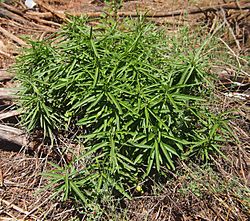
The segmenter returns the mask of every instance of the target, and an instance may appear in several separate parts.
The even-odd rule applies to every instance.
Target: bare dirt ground
[[[63,205],[50,199],[50,191],[39,192],[46,183],[39,174],[49,168],[47,162],[51,158],[34,150],[14,145],[0,140],[0,220],[70,220],[75,214],[71,205]],[[136,198],[131,202],[127,202],[126,207],[129,219],[134,220],[248,220],[250,213],[247,207],[239,211],[237,202],[246,205],[245,201],[235,194],[234,196],[211,195],[215,193],[207,191],[204,201],[199,200],[195,194],[188,193],[184,196],[176,191],[181,184],[194,180],[203,178],[205,183],[211,181],[211,185],[215,185],[208,173],[201,176],[173,175],[175,182],[169,183],[169,188],[165,187],[162,195],[158,197],[141,196]],[[107,11],[108,5],[99,0],[45,0],[38,4],[38,11],[27,10],[22,0],[7,0],[4,5],[0,5],[0,27],[9,33],[0,31],[0,77],[15,61],[15,57],[19,54],[20,46],[25,43],[19,40],[24,36],[38,39],[42,39],[47,35],[54,32],[59,28],[62,21],[60,12],[64,11],[69,14],[80,13],[93,13]],[[249,101],[240,102],[233,98],[222,98],[224,109],[233,105],[237,108],[241,107],[238,119],[233,122],[236,135],[241,141],[240,145],[234,145],[226,147],[230,162],[222,159],[217,160],[216,169],[222,177],[216,177],[223,180],[226,176],[229,184],[236,176],[242,185],[242,192],[248,181],[250,162],[250,120]],[[139,11],[148,12],[153,14],[169,12],[194,7],[199,8],[221,4],[230,1],[214,0],[191,1],[177,0],[151,0],[131,1],[125,1],[119,11],[129,13]],[[177,29],[180,22],[195,22],[201,19],[209,23],[208,19],[215,19],[215,15],[203,13],[183,18],[183,15],[158,18],[154,20],[160,24],[168,23]],[[249,55],[249,36],[243,43],[240,39],[238,46],[243,53]],[[0,100],[0,113],[10,109],[14,102]],[[250,33],[249,14],[245,20],[244,32],[239,32],[240,37],[246,33]],[[8,79],[0,81],[0,89],[14,86]],[[2,124],[13,126],[18,122],[12,118],[7,120],[0,120]],[[18,16],[14,18],[12,14],[6,14],[6,9]],[[244,79],[244,83],[249,83],[249,79]],[[148,218],[145,219],[145,214],[148,210]],[[7,9],[6,4],[12,7]]]

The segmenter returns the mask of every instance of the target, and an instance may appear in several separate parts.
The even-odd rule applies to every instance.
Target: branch
[[[143,16],[150,18],[160,18],[178,16],[185,14],[183,13],[192,14],[197,14],[199,13],[219,11],[222,9],[227,10],[231,9],[236,10],[249,10],[250,8],[250,3],[248,2],[242,2],[240,5],[233,3],[224,4],[212,6],[202,7],[196,7],[190,8],[186,10],[178,10],[166,12],[159,12],[147,13]],[[47,7],[43,7],[49,12],[39,12],[27,11],[27,15],[31,15],[46,19],[48,19],[54,17],[55,15],[61,19],[64,20],[66,19],[65,14],[63,11],[58,11]],[[67,15],[72,16],[70,15],[77,16],[86,16],[92,18],[97,18],[103,15],[105,13],[103,12],[90,12],[85,14],[79,13],[67,13]],[[137,17],[141,15],[135,12],[118,12],[117,16],[122,17]],[[108,15],[111,16],[115,16],[113,15]]]
[[[0,70],[0,81],[5,81],[10,80],[15,76],[9,73],[4,70]]]
[[[25,216],[30,216],[36,220],[37,220],[37,217],[33,215],[30,215],[30,212],[25,210],[14,204],[6,200],[2,199],[0,199],[0,203],[3,203],[8,207],[12,208],[18,212],[27,215]]]
[[[32,18],[28,16],[26,18],[26,13],[22,11],[20,11],[14,7],[3,3],[0,3],[0,17],[6,17],[10,19],[18,22],[24,25],[30,25],[40,29],[45,30],[49,32],[55,32],[55,29],[48,26],[43,25],[32,22],[29,20],[37,20],[36,18]],[[51,25],[52,23],[49,21],[40,20],[41,23]],[[57,22],[52,24],[58,26]],[[13,40],[21,45],[23,45],[18,42],[13,39],[11,40]],[[37,22],[39,22],[38,20]]]
[[[17,89],[7,88],[0,88],[0,101],[1,99],[4,100],[11,100],[17,98],[16,92],[18,91]]]
[[[6,30],[0,26],[0,32],[5,35],[5,36],[10,38],[11,39],[15,42],[22,46],[26,45],[26,43],[22,40],[16,36]]]
[[[53,13],[51,14],[62,20],[66,20],[67,19],[64,13],[58,13],[58,11],[54,10],[52,7],[47,4],[46,5],[43,1],[39,0],[36,0],[36,2],[38,5],[39,6],[42,8],[43,8],[51,13]]]
[[[231,9],[238,10],[249,10],[250,8],[250,3],[245,3],[241,5],[239,5],[235,3],[228,3],[230,4],[225,4],[213,6],[201,7],[196,7],[190,8],[186,10],[177,10],[164,13],[144,15],[147,17],[167,17],[183,15],[184,13],[191,14],[195,14],[214,11],[218,11],[222,9],[227,10]],[[132,18],[134,14],[135,15],[134,13],[132,16]],[[125,12],[124,15],[126,15]],[[120,17],[122,15],[121,13]]]
[[[20,146],[25,146],[34,147],[34,144],[31,142],[29,142],[27,134],[23,131],[19,129],[12,127],[0,124],[0,140],[2,140],[13,143]]]
[[[0,2],[0,6],[7,9],[7,10],[12,12],[21,16],[23,15],[23,12],[11,5],[9,5],[3,2]]]
[[[16,110],[11,110],[13,111],[9,111],[4,113],[0,113],[0,120],[2,120],[12,117],[17,116],[21,113],[20,112]]]
[[[28,21],[22,17],[6,9],[0,7],[0,17],[6,17],[12,20],[14,20],[22,24],[27,25],[28,23]]]

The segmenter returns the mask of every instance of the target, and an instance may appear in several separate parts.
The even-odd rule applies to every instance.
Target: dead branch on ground
[[[22,46],[25,46],[26,44],[25,42],[16,36],[0,26],[0,32],[4,35],[12,40]]]
[[[24,131],[10,126],[0,124],[0,140],[3,140],[8,142],[13,143],[17,145],[23,147],[21,146],[29,147],[33,149],[34,147],[34,143],[29,141],[28,136]]]
[[[232,3],[223,4],[219,5],[203,7],[193,7],[186,10],[178,10],[166,12],[155,12],[147,13],[143,16],[150,18],[160,18],[178,16],[185,14],[185,13],[190,14],[197,14],[201,13],[210,12],[220,11],[221,9],[226,10],[249,10],[250,8],[250,3],[246,1],[240,4]],[[59,11],[55,10],[50,7],[42,7],[47,10],[49,12],[27,12],[27,14],[34,15],[35,15],[42,18],[50,18],[56,15],[58,17],[63,20],[65,20],[65,14],[63,11]],[[103,15],[105,13],[103,12],[90,12],[85,14],[79,13],[69,13],[68,15],[78,16],[85,15],[92,18],[97,18]],[[141,15],[135,12],[118,12],[116,16],[123,17],[137,17]],[[44,4],[41,4],[41,6],[44,6]]]
[[[3,112],[5,113],[0,113],[0,120],[2,120],[16,116],[17,116],[21,113],[20,112],[16,110],[11,110],[13,111]]]
[[[7,72],[5,71],[7,70],[0,70],[0,81],[6,81],[11,80],[14,76],[11,74]]]
[[[17,98],[16,92],[18,91],[16,89],[8,88],[0,88],[0,100],[12,100]]]

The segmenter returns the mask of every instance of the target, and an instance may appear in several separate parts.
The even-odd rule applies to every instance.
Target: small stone
[[[33,9],[36,5],[36,3],[32,0],[25,0],[25,4],[29,9]]]

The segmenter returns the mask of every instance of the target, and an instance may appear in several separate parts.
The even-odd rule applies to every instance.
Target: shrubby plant
[[[176,160],[192,157],[206,161],[211,153],[215,151],[220,152],[219,147],[226,124],[221,115],[209,112],[207,106],[209,98],[209,92],[208,88],[212,86],[211,78],[208,73],[211,47],[207,47],[211,38],[193,37],[185,29],[175,37],[167,36],[166,32],[152,24],[145,22],[142,18],[135,20],[130,19],[119,22],[109,19],[99,20],[97,26],[91,26],[87,18],[73,18],[57,35],[42,41],[30,41],[30,46],[17,61],[16,71],[21,87],[19,105],[23,109],[22,124],[30,131],[42,130],[45,137],[49,137],[52,142],[58,134],[72,135],[76,133],[86,148],[79,159],[64,167],[58,167],[48,175],[53,183],[57,185],[59,192],[64,191],[63,200],[72,195],[85,203],[91,198],[100,196],[101,191],[104,187],[109,190],[121,193],[126,197],[130,197],[130,191],[125,191],[137,186],[149,176],[153,174],[162,174],[165,168],[171,170],[175,168]]]

